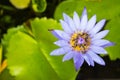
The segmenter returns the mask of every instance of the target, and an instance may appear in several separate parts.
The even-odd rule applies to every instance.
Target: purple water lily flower
[[[68,16],[67,14],[63,13],[64,20],[60,20],[60,22],[64,31],[58,30],[53,30],[51,31],[59,40],[53,43],[60,47],[61,48],[59,48],[51,52],[50,55],[61,55],[65,54],[63,58],[63,62],[64,61],[68,60],[73,59],[76,70],[78,71],[79,69],[82,65],[84,61],[85,60],[90,66],[94,66],[94,62],[95,62],[101,65],[105,65],[105,64],[104,60],[97,54],[107,54],[107,52],[104,48],[108,46],[112,46],[114,44],[108,40],[102,39],[108,34],[109,30],[106,30],[100,31],[103,27],[105,23],[106,20],[104,19],[96,23],[96,15],[94,15],[88,22],[87,12],[85,7],[84,9],[81,18],[79,18],[78,14],[75,12],[74,11],[73,19]]]

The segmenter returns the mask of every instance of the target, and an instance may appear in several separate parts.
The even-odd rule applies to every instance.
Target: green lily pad
[[[120,17],[117,17],[109,21],[106,27],[106,29],[109,29],[110,31],[107,37],[106,38],[111,41],[113,41],[115,45],[111,47],[108,47],[107,50],[111,59],[114,60],[119,58],[120,60],[120,38],[119,34],[120,26],[119,28],[120,22],[119,21]]]
[[[0,74],[0,80],[15,80],[14,76],[10,76],[12,75],[10,74],[8,69],[6,69],[1,73]]]
[[[97,16],[97,20],[100,20],[104,18],[107,19],[111,19],[115,17],[117,14],[118,16],[120,12],[119,8],[120,10],[119,2],[120,4],[120,1],[118,0],[114,0],[116,1],[110,0],[108,3],[108,0],[98,0],[94,1],[90,0],[79,0],[81,1],[77,0],[73,0],[75,1],[64,1],[60,4],[58,5],[56,9],[54,14],[54,18],[58,20],[63,18],[62,16],[63,12],[66,13],[72,17],[73,16],[73,12],[76,11],[80,16],[82,12],[84,7],[88,8],[87,9],[88,15],[89,18],[93,16],[95,13]]]
[[[77,72],[76,72],[72,61],[70,61],[62,62],[62,57],[64,56],[50,56],[50,52],[56,48],[58,47],[53,44],[53,42],[57,39],[47,30],[61,27],[59,23],[56,21],[52,19],[43,18],[41,19],[37,18],[33,20],[32,19],[31,23],[33,34],[35,36],[30,36],[23,28],[23,26],[18,26],[16,30],[15,29],[15,28],[9,30],[7,34],[5,35],[3,40],[1,41],[4,42],[6,53],[5,55],[7,59],[8,65],[7,69],[8,68],[12,76],[15,76],[15,80],[50,80],[48,79],[55,80],[74,80],[76,76]]]
[[[3,51],[5,54],[7,50],[6,50],[9,44],[9,41],[14,34],[17,34],[15,33],[19,31],[26,32],[27,32],[25,28],[23,27],[25,26],[19,26],[16,28],[7,29],[9,30],[6,32],[10,34],[4,34],[4,38],[2,40]]]
[[[8,53],[6,55],[8,62],[8,68],[10,71],[11,75],[16,76],[15,79],[18,80],[47,80],[49,78],[53,78],[53,76],[55,80],[58,78],[57,74],[54,72],[52,68],[48,62],[42,54],[42,52],[40,50],[36,41],[28,35],[22,32],[18,31],[10,40],[8,49]],[[48,74],[48,73],[52,75],[46,75],[47,77],[43,76],[46,74]]]

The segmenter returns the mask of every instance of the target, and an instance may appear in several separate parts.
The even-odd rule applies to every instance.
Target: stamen
[[[70,44],[73,49],[73,50],[84,53],[89,49],[90,44],[90,40],[91,40],[88,34],[83,32],[76,32],[78,33],[74,33],[71,37],[70,42]]]

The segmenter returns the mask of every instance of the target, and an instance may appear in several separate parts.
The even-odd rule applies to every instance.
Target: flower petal
[[[74,23],[72,19],[73,18],[70,18],[67,14],[63,13],[64,19],[66,23],[67,21],[67,23],[73,32],[76,31],[76,28]]]
[[[100,40],[96,40],[92,41],[92,44],[98,46],[102,46],[107,44],[111,42],[110,41],[102,39],[98,39]]]
[[[53,35],[59,39],[62,39],[62,37],[57,34],[54,30],[49,30]]]
[[[65,46],[69,46],[68,42],[64,40],[59,40],[53,43],[61,47]]]
[[[69,47],[64,47],[57,49],[51,52],[50,55],[62,55],[68,52],[69,51],[71,51],[71,48]]]
[[[90,49],[96,53],[101,54],[107,54],[107,51],[103,48],[98,46],[92,45],[91,44]]]
[[[84,59],[81,55],[81,53],[75,53],[73,58],[75,67],[76,69],[76,71],[78,71],[82,65],[84,61]]]
[[[72,32],[70,28],[67,23],[62,20],[60,20],[60,22],[62,26],[62,27],[66,33],[71,33]]]
[[[75,52],[71,51],[66,54],[65,55],[63,58],[63,62],[67,60],[71,60],[69,59],[73,58],[74,53]]]
[[[90,67],[90,62],[89,58],[87,54],[84,54],[82,55],[85,60],[88,64]]]
[[[91,31],[91,30],[94,26],[96,22],[96,15],[95,15],[88,21],[85,31],[88,32],[86,31]]]
[[[83,31],[86,27],[88,18],[87,17],[87,11],[85,6],[84,9],[82,13],[81,19],[81,23],[80,27],[82,28],[79,28]]]
[[[62,39],[69,40],[70,38],[70,36],[66,33],[60,30],[54,30]]]
[[[75,11],[74,13],[73,20],[77,29],[80,30],[80,19],[77,13]]]
[[[70,22],[68,22],[70,18],[67,14],[63,13],[63,17],[65,22],[68,23]]]
[[[94,35],[95,34],[102,29],[104,25],[106,20],[104,19],[100,21],[95,25],[95,26],[90,32],[91,35]]]
[[[106,30],[102,31],[94,35],[95,36],[91,39],[94,40],[103,38],[108,34],[109,30]]]
[[[105,63],[103,59],[93,52],[91,51],[88,52],[92,59],[96,62],[101,65],[105,65]]]
[[[86,54],[86,55],[89,59],[90,65],[93,66],[94,66],[94,62],[91,57],[92,56],[89,56],[88,52],[90,51],[88,51]]]
[[[115,45],[115,43],[111,42],[102,46],[103,47],[105,48],[106,47]]]

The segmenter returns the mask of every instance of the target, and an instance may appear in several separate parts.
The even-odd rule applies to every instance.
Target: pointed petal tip
[[[79,69],[75,69],[77,73],[79,70]]]
[[[92,64],[90,66],[94,67],[96,65]]]
[[[112,43],[111,41],[111,46],[113,46],[117,44],[113,42]]]
[[[82,16],[86,14],[87,14],[87,10],[85,6],[82,13]]]
[[[103,25],[104,25],[106,21],[106,19],[102,19],[102,20],[98,22],[99,23],[100,22],[102,26]]]
[[[86,6],[84,6],[84,10],[86,10]]]
[[[66,13],[64,12],[61,14],[66,15]]]
[[[109,46],[113,46],[117,44],[113,42],[112,41],[109,45]]]
[[[95,20],[96,22],[96,15],[97,14],[93,15],[93,17]]]
[[[91,64],[86,63],[88,64],[89,67]]]
[[[88,66],[90,66],[91,62],[90,63],[90,59],[88,55],[89,54],[84,54],[82,55],[85,61],[87,62]]]
[[[54,55],[51,51],[50,55],[53,56]]]
[[[76,72],[78,72],[80,69],[80,67],[78,68],[79,67],[75,67]]]
[[[106,19],[102,19],[101,22],[103,22],[105,25]]]
[[[96,13],[94,16],[96,17]]]
[[[57,32],[53,29],[48,29],[48,31],[50,31],[53,35],[59,39],[62,39],[62,37],[57,34],[59,33],[55,33]]]
[[[109,30],[103,30],[105,31],[104,35],[106,36],[109,32]]]
[[[62,22],[64,20],[61,19],[58,21]]]
[[[85,15],[87,15],[87,10],[85,6],[82,12],[82,16],[81,17],[83,17]]]
[[[74,14],[73,12],[74,16],[79,14],[75,11],[74,10]]]
[[[115,44],[117,43],[111,42],[107,44],[102,46],[102,47],[106,48],[105,47],[117,45]]]
[[[62,61],[63,62],[68,61],[68,60],[63,58]]]
[[[89,20],[87,24],[87,26],[85,30],[85,31],[90,32],[91,30],[92,29],[93,29],[96,23],[96,15],[93,15]]]
[[[107,34],[109,31],[110,30],[106,30]]]
[[[112,43],[111,41],[111,46],[113,46],[117,44],[113,42]]]
[[[66,16],[68,16],[64,11],[63,14],[64,18]]]
[[[56,55],[53,50],[50,54],[52,56]]]
[[[75,15],[79,15],[78,14],[75,10],[73,14]]]
[[[70,47],[63,47],[56,49],[51,52],[50,55],[56,55],[57,56],[65,54],[72,49],[68,48]]]
[[[109,53],[105,50],[104,54],[108,54]]]
[[[74,15],[75,14],[78,12],[74,11]]]
[[[104,26],[106,21],[107,20],[103,19],[102,20],[98,22],[90,32],[91,36],[95,35],[95,34],[101,30]]]
[[[63,55],[58,53],[57,52],[57,55],[54,51],[49,54],[52,56],[56,56]]]
[[[65,13],[63,11],[63,15],[64,21],[67,21],[69,16]]]
[[[103,66],[105,66],[105,61],[101,58],[99,58],[99,62],[96,62],[99,64]]]
[[[75,53],[73,58],[74,64],[76,71],[78,71],[81,67],[84,61],[84,59],[81,54],[77,53]]]
[[[84,12],[87,12],[87,9],[85,5],[84,10]]]
[[[102,53],[106,54],[107,52],[104,48],[104,47],[93,45],[90,47],[91,51],[93,51],[95,53],[100,54],[104,54]]]
[[[52,42],[56,45],[57,42]]]
[[[105,66],[106,65],[104,61],[101,63],[100,64],[100,65]]]
[[[62,61],[63,62],[65,62],[64,58]]]

